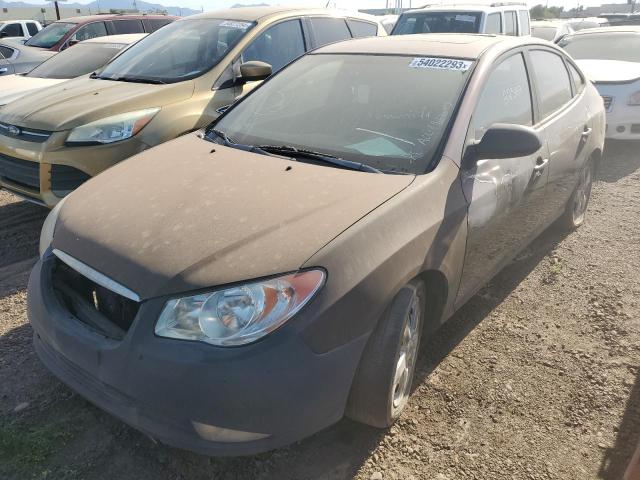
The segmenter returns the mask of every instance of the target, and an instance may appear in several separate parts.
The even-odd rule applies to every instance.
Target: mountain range
[[[100,11],[107,12],[112,9],[121,10],[133,9],[134,0],[95,0],[89,4],[69,3],[60,3],[59,5],[64,8],[89,8],[93,11]],[[138,10],[143,12],[166,11],[169,15],[186,16],[201,13],[200,11],[188,8],[183,8],[172,6],[166,6],[141,0],[135,0],[136,5]],[[53,3],[46,5],[37,5],[26,2],[8,2],[0,0],[0,8],[12,8],[52,7]],[[236,4],[231,8],[236,8],[250,5]],[[269,4],[263,3],[259,6],[265,6]]]

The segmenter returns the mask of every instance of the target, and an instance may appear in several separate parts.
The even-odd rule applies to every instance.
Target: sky
[[[251,0],[146,0],[153,3],[159,3],[168,6],[186,7],[198,10],[202,8],[206,11],[221,8],[225,8],[237,3],[268,3],[274,5],[293,5],[323,7],[327,4],[327,0],[293,0],[289,1]],[[375,8],[384,8],[387,4],[386,0],[330,0],[331,5],[340,8],[352,9]],[[563,6],[567,9],[573,8],[578,5],[591,6],[596,6],[602,3],[626,3],[626,0],[548,0],[548,6]],[[454,1],[450,0],[404,0],[403,4],[406,8],[410,6],[417,7],[429,3],[463,3],[463,0]],[[546,4],[547,0],[528,0],[529,7],[539,3]],[[39,4],[48,2],[42,0],[22,0],[30,3]],[[467,3],[491,3],[490,1],[476,0],[471,0]],[[79,3],[88,3],[92,0],[68,0]],[[395,6],[395,0],[388,0],[391,6]]]

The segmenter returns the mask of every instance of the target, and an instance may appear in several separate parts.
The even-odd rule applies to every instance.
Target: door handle
[[[585,127],[581,135],[584,139],[588,138],[591,134],[592,132],[592,128],[588,127]]]
[[[547,165],[549,161],[548,157],[544,159],[543,158],[539,158],[536,160],[536,164],[533,168],[536,177],[537,176],[541,176],[543,172]]]

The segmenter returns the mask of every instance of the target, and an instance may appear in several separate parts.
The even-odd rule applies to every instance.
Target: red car
[[[174,16],[158,15],[119,15],[99,15],[69,18],[52,23],[24,43],[28,46],[59,52],[81,41],[103,36],[112,35],[138,33],[151,33],[179,18]]]

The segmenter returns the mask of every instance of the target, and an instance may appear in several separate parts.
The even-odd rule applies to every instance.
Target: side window
[[[151,33],[172,22],[172,19],[144,19],[145,28],[146,32]]]
[[[3,45],[0,45],[0,56],[6,58],[4,59],[8,59],[13,56],[14,50],[10,48]]]
[[[530,35],[531,32],[530,27],[530,23],[529,12],[525,10],[520,10],[519,13],[520,27],[519,34],[522,35]]]
[[[107,35],[107,31],[104,22],[94,22],[79,28],[71,38],[71,41],[78,42]]]
[[[300,20],[296,19],[282,22],[275,25],[269,28],[262,33],[246,48],[242,55],[244,62],[255,60],[265,62],[271,65],[274,73],[292,61],[305,53],[305,44]]]
[[[492,13],[487,16],[485,24],[485,32],[483,33],[490,34],[502,34],[501,19],[501,13]]]
[[[569,71],[573,80],[574,85],[575,89],[574,95],[581,93],[584,89],[585,85],[585,81],[583,77],[577,69],[570,63],[568,63]]]
[[[34,35],[39,31],[36,24],[32,22],[30,22],[26,23],[29,34],[29,35],[33,36]]]
[[[347,19],[348,26],[351,31],[353,38],[358,38],[376,36],[378,31],[378,25],[368,22],[351,19]]]
[[[474,139],[480,140],[488,128],[497,123],[504,123],[531,126],[533,122],[533,113],[530,87],[527,72],[522,54],[516,54],[501,62],[489,76],[476,107],[472,122]]]
[[[116,20],[112,22],[114,29],[115,34],[123,34],[144,33],[144,29],[141,20]]]
[[[517,36],[516,17],[516,11],[504,11],[505,23],[505,35]]]
[[[14,23],[10,24],[7,24],[4,29],[2,29],[3,36],[8,37],[20,37],[25,36],[24,32],[23,31],[22,25],[18,23]]]
[[[322,17],[312,17],[310,20],[317,44],[319,46],[351,38],[351,34],[344,19],[340,18]]]
[[[540,98],[542,118],[546,117],[554,112],[572,99],[571,85],[569,75],[562,59],[559,55],[547,51],[535,50],[530,53],[534,71],[533,75]]]

